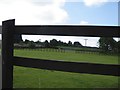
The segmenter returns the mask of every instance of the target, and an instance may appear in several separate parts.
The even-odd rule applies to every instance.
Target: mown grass
[[[87,74],[73,73],[65,72],[55,71],[45,70],[29,68],[20,67],[16,66],[15,68],[14,66],[14,87],[17,88],[117,88],[118,86],[118,77],[113,76],[97,75]]]
[[[118,86],[118,77],[114,76],[103,75],[87,74],[76,73],[64,72],[58,71],[44,70],[40,69],[28,68],[16,66],[14,66],[14,88],[117,88]],[[113,56],[94,54],[81,53],[69,52],[65,52],[47,51],[29,50],[15,50],[14,53],[15,56],[30,57],[34,58],[51,59],[55,59],[69,61],[86,62],[99,63],[114,64],[118,64],[118,58],[117,56]]]
[[[106,55],[95,53],[97,54],[82,53],[76,53],[71,51],[67,52],[58,52],[54,50],[48,50],[50,51],[44,50],[29,50],[25,49],[27,50],[15,50],[14,52],[15,56],[29,57],[34,58],[47,59],[54,60],[58,60],[71,61],[76,62],[74,61],[79,62],[89,62],[94,63],[109,64],[118,64],[118,56]]]

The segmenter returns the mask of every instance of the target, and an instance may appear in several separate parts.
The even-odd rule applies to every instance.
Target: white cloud
[[[84,0],[66,0],[66,2],[83,2]],[[120,0],[107,0],[104,2],[119,2]],[[94,0],[85,0],[91,2],[89,1],[96,1]],[[98,1],[102,1],[104,0],[100,0]]]
[[[86,21],[80,21],[80,25],[88,25],[90,24]]]
[[[77,25],[91,25],[91,26],[118,26],[118,25],[113,25],[114,24],[90,23],[88,21],[82,20],[80,21],[80,23],[78,24]],[[75,25],[76,25],[76,24]]]
[[[65,0],[43,0],[45,1],[41,0],[15,0],[9,1],[11,0],[0,0],[0,22],[4,21],[2,20],[12,19],[16,19],[16,24],[23,25],[30,25],[30,24],[34,25],[38,24],[36,25],[45,24],[58,24],[65,23],[67,21],[68,17],[69,17],[67,11],[63,9],[64,3],[65,5]],[[1,22],[0,24],[2,24]]]
[[[107,0],[83,0],[84,4],[89,7],[94,6],[99,6],[109,1]]]

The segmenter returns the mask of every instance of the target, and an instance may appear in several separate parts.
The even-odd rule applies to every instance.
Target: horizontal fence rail
[[[120,66],[119,65],[109,64],[100,64],[90,63],[76,62],[60,61],[56,60],[52,60],[38,59],[28,58],[18,57],[14,57],[13,64],[17,66],[21,66],[34,68],[43,69],[51,70],[64,71],[69,72],[84,73],[95,74],[104,75],[108,75],[119,76],[120,74],[119,70]]]
[[[32,35],[30,34],[46,35],[59,35],[63,36],[61,35],[70,36],[88,36],[97,37],[95,36],[99,37],[104,36],[109,37],[113,36],[111,37],[119,37],[119,32],[120,34],[119,30],[119,26],[80,26],[70,25],[72,26],[68,25],[42,25],[34,26],[36,25],[32,26],[26,26],[22,25],[24,26],[16,26],[15,29],[16,27],[15,33],[18,34],[28,34]]]
[[[26,25],[19,26],[21,25],[17,26],[16,24],[15,29],[16,29],[15,32],[17,34],[25,34],[32,35],[30,34],[37,35],[60,35],[64,36],[62,35],[69,36],[86,36],[99,37],[104,36],[109,37],[113,36],[111,37],[120,37],[120,33],[119,26],[79,26],[75,25],[77,26],[73,25],[69,26],[70,25],[39,25],[35,26],[37,25],[29,26],[31,25],[25,26]],[[2,26],[0,26],[0,35],[2,32]]]

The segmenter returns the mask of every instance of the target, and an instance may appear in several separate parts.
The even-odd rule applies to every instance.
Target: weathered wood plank
[[[100,37],[102,36],[107,37],[119,37],[120,35],[120,33],[119,26],[81,26],[75,25],[77,26],[73,25],[37,25],[31,26],[33,25],[29,26],[30,25],[26,26],[22,26],[22,25],[20,26],[16,26],[16,28],[15,33],[24,34],[30,34],[45,35],[60,35],[64,36],[62,35],[67,36],[85,36]]]
[[[119,76],[120,74],[119,70],[118,72],[120,66],[119,65],[105,64],[98,64],[90,63],[74,62],[62,61],[54,60],[50,60],[38,59],[28,58],[18,57],[14,57],[13,64],[17,66],[21,66],[34,68],[43,69],[52,70],[63,71],[68,72],[83,73],[93,74],[106,75]]]

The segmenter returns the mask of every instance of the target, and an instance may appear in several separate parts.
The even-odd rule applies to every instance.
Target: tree
[[[58,43],[59,46],[63,46],[63,42],[59,40]]]
[[[58,45],[58,41],[56,39],[52,39],[51,41],[50,39],[50,46],[53,47],[57,46]]]
[[[34,42],[37,44],[41,44],[41,42],[39,41]]]
[[[74,46],[77,47],[82,47],[82,45],[78,42],[74,42]]]
[[[27,44],[30,42],[29,40],[25,39],[24,43]]]
[[[29,48],[35,48],[35,44],[34,41],[29,41],[28,44],[29,44]]]
[[[72,46],[72,42],[70,40],[68,43],[68,46]]]
[[[45,40],[44,45],[46,47],[50,47],[48,40]]]
[[[105,53],[110,52],[115,52],[115,50],[117,43],[113,38],[114,37],[100,37],[99,42],[99,48],[100,48],[104,51],[102,52],[107,52]]]

